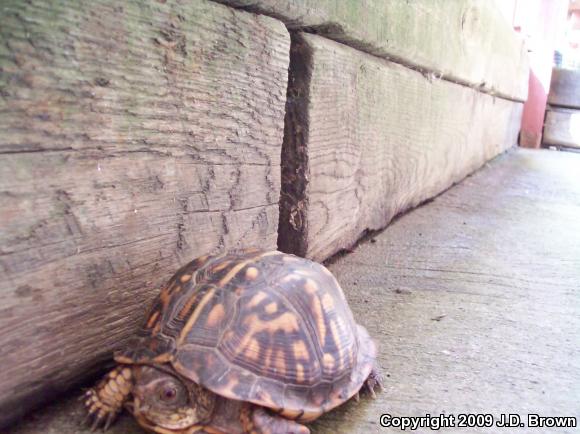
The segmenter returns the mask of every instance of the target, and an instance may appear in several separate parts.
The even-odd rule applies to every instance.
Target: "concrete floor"
[[[519,414],[526,423],[528,413],[536,413],[542,416],[573,416],[580,419],[580,154],[560,152],[515,150],[493,161],[480,171],[429,203],[401,217],[381,233],[360,243],[353,253],[334,259],[330,267],[344,287],[356,317],[378,341],[386,389],[376,400],[364,399],[359,403],[351,402],[325,416],[311,426],[314,434],[402,432],[398,429],[382,428],[379,424],[380,415],[411,416],[468,413],[487,413],[497,418],[504,413]],[[36,413],[7,434],[84,434],[90,431],[79,426],[83,416],[82,409],[75,396]],[[443,429],[439,432],[486,432],[567,433],[580,432],[580,428],[494,428]],[[133,434],[142,433],[126,415],[109,431],[114,434]],[[432,432],[428,427],[414,432]]]

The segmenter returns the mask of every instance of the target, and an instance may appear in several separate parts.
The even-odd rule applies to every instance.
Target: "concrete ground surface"
[[[433,200],[399,218],[381,233],[368,237],[349,253],[333,259],[329,266],[344,288],[357,320],[366,327],[378,343],[385,388],[375,401],[365,396],[359,403],[350,402],[310,425],[314,434],[349,433],[396,433],[402,430],[379,426],[381,413],[395,416],[448,415],[469,414],[490,414],[497,422],[502,414],[518,414],[524,424],[528,422],[528,414],[580,417],[580,154],[551,151],[529,151],[518,149],[497,158],[477,173]],[[91,431],[80,424],[85,414],[75,392],[71,397],[33,414],[19,425],[8,430],[7,434],[84,434]],[[502,428],[494,426],[485,428],[443,428],[438,432],[481,433],[580,433],[580,428]],[[109,431],[113,434],[133,434],[142,433],[129,416],[124,415]],[[419,428],[418,433],[434,432],[429,428]]]

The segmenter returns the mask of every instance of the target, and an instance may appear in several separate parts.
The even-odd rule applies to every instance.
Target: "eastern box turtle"
[[[310,433],[304,424],[358,395],[363,387],[374,396],[374,388],[382,386],[375,367],[376,347],[366,330],[355,322],[342,290],[332,274],[322,265],[296,256],[274,251],[247,250],[217,256],[200,257],[180,269],[169,281],[156,300],[141,330],[127,349],[115,354],[116,367],[85,395],[85,403],[94,428],[104,424],[105,430],[123,407],[127,408],[145,429],[164,434],[187,434],[199,432],[230,434]]]

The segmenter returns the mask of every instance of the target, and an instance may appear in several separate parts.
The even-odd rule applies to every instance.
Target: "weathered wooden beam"
[[[201,254],[250,245],[275,248],[277,235],[280,164],[290,39],[283,24],[271,18],[238,11],[205,0],[156,2],[76,1],[3,1],[0,31],[0,222],[0,425],[86,376],[136,329],[152,296],[178,266]]]
[[[320,261],[343,248],[349,248],[366,230],[383,229],[395,215],[432,197],[472,172],[490,159],[516,143],[523,104],[492,97],[470,88],[430,77],[315,35],[296,34],[292,49],[283,162],[279,247]]]
[[[553,145],[580,148],[580,110],[551,107],[546,111],[546,118],[544,126],[544,131],[542,140],[544,145]]]
[[[375,55],[457,82],[510,99],[523,101],[527,99],[529,64],[527,53],[522,40],[516,34],[494,2],[486,0],[364,0],[216,0],[226,4],[273,16],[282,20],[291,28],[297,30],[302,29],[317,33]]]
[[[575,108],[580,108],[580,71],[557,68],[553,68],[551,82],[548,97],[548,103],[553,106]]]

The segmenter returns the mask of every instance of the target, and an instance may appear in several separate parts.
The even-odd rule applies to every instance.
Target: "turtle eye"
[[[165,385],[165,386],[161,388],[160,395],[161,400],[165,402],[169,403],[173,402],[176,398],[178,394],[177,388],[175,386],[169,385]]]

